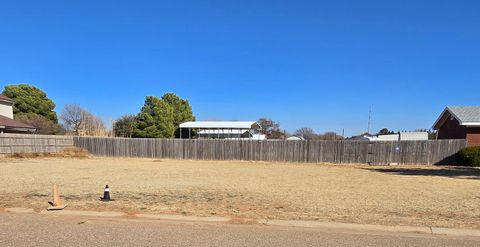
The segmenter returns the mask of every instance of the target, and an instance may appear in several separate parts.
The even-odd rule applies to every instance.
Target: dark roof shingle
[[[14,100],[2,94],[0,94],[0,102],[3,102],[14,103]]]
[[[7,128],[20,128],[35,129],[35,127],[9,118],[4,116],[0,115],[0,126],[4,126]]]

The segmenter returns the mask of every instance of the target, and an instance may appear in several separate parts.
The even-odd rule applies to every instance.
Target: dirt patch
[[[152,213],[206,216],[218,215],[231,217],[240,222],[249,219],[295,219],[391,225],[413,225],[467,228],[480,228],[480,174],[478,169],[456,167],[410,166],[381,167],[301,164],[284,163],[221,161],[183,161],[143,159],[117,159],[97,158],[83,159],[44,158],[40,159],[9,159],[0,161],[0,207],[32,207],[37,210],[45,208],[51,196],[51,185],[54,181],[59,184],[62,199],[69,203],[69,208],[73,209],[122,211],[133,214],[140,213]],[[106,203],[98,200],[106,184],[110,186],[111,196],[115,201]]]

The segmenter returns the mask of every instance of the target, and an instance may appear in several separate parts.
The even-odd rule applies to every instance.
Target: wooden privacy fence
[[[24,134],[0,134],[0,154],[28,153],[53,152],[57,152],[69,147],[73,147],[73,137],[71,136],[40,135]]]
[[[452,164],[456,163],[455,154],[466,145],[465,140],[445,140],[386,142],[348,141],[280,141],[228,140],[176,139],[152,139],[130,138],[80,137],[74,137],[74,145],[86,149],[93,155],[115,157],[139,157],[208,160],[239,160],[262,161],[306,162],[357,163],[386,164],[390,163],[409,164]]]

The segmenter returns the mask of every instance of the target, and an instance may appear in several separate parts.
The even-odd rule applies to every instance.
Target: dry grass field
[[[84,159],[62,158],[48,158],[20,159],[0,159],[0,207],[32,207],[39,210],[44,209],[51,198],[51,183],[59,183],[62,199],[69,203],[69,209],[108,210],[120,210],[131,213],[169,213],[204,216],[209,215],[231,216],[239,219],[258,218],[297,219],[392,225],[421,225],[480,229],[480,170],[468,168],[420,166],[380,167],[341,165],[326,165],[225,161],[185,161],[171,160],[90,158]],[[114,202],[104,203],[97,199],[102,195],[105,184],[109,184]]]

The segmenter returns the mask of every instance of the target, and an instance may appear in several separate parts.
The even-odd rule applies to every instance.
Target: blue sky
[[[344,130],[349,135],[356,134],[367,129],[368,109],[372,106],[372,129],[412,130],[418,128],[429,128],[446,105],[480,105],[480,1],[272,1],[224,0],[220,1],[3,1],[0,6],[0,85],[26,83],[35,85],[44,90],[56,103],[59,110],[65,103],[78,103],[105,119],[114,118],[124,114],[138,112],[146,95],[161,95],[166,92],[173,92],[189,100],[198,119],[249,120],[265,116],[279,121],[289,132],[306,125],[319,132]]]

